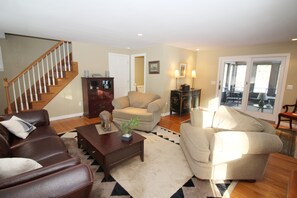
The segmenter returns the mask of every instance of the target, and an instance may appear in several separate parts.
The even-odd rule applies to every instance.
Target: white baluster
[[[35,73],[34,66],[32,67],[33,75],[33,81],[34,87],[35,97],[35,101],[38,101],[37,87],[36,85],[37,81],[36,83]]]
[[[70,58],[70,52],[69,48],[70,42],[66,42],[67,46],[67,51],[68,65],[68,71],[71,71]]]
[[[22,97],[21,90],[20,82],[20,78],[18,78],[18,84],[19,94],[21,106],[21,110],[23,111],[24,110]],[[17,101],[16,100],[16,102],[17,102]]]
[[[51,85],[50,74],[49,69],[48,56],[47,54],[45,58],[46,60],[47,73],[48,81],[48,85]]]
[[[55,49],[55,58],[56,72],[56,78],[59,78],[58,66],[57,53],[57,49]]]
[[[47,93],[46,83],[45,78],[45,73],[44,68],[43,59],[41,60],[42,66],[42,74],[43,80],[44,86],[43,84],[44,88],[44,93]]]
[[[55,81],[54,70],[53,57],[53,50],[50,54],[51,65],[52,75],[52,79],[53,85],[55,85]]]
[[[63,78],[63,73],[62,62],[61,49],[61,45],[58,47],[59,51],[59,57],[60,71],[61,69],[60,73],[60,77]]]
[[[41,77],[40,72],[40,68],[39,61],[37,64],[38,74],[39,88],[40,93],[43,93],[41,83]]]
[[[23,84],[25,99],[26,109],[29,110],[29,106],[28,102],[27,91],[25,79],[25,74],[23,74],[22,78],[23,76]]]
[[[63,59],[64,63],[64,71],[67,71],[67,67],[66,56],[66,48],[65,43],[61,44],[63,45],[63,50],[64,54],[63,58],[64,60]]]
[[[16,96],[15,87],[15,83],[13,82],[12,86],[13,84],[13,92],[15,107],[16,113],[18,113],[18,108]]]
[[[30,72],[29,71],[27,72],[28,76],[29,89],[30,95],[30,102],[34,101],[33,100],[33,97],[31,85],[31,81]],[[33,68],[33,67],[32,66],[32,68]]]

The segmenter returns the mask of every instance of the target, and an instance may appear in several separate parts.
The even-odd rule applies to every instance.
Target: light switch
[[[287,85],[287,90],[292,90],[293,89],[293,85]]]

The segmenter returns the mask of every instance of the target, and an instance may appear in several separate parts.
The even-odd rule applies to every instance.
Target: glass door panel
[[[221,97],[220,104],[223,105],[227,106],[231,106],[235,108],[240,109],[242,105],[243,95],[245,80],[247,63],[244,61],[235,61],[233,62],[224,62],[223,75],[220,82],[220,88],[221,94],[220,92]]]
[[[275,100],[277,92],[277,88],[279,76],[281,61],[254,61],[252,65],[252,69],[251,74],[250,81],[247,110],[254,112],[258,112],[270,114],[274,114],[275,104]]]

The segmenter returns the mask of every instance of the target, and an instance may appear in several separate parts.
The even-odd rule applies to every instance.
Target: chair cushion
[[[144,93],[133,91],[132,91],[128,93],[129,103],[130,103],[130,107],[143,108],[147,108],[149,103],[150,103],[155,100],[160,98],[160,96],[155,94],[148,93]]]
[[[42,167],[40,164],[35,161],[31,159],[25,158],[1,158],[0,161],[0,179],[2,179],[10,177],[36,169]]]
[[[130,107],[126,107],[128,108],[120,109],[114,109],[113,112],[113,117],[116,118],[122,119],[129,120],[132,118],[138,117],[141,122],[152,122],[154,119],[153,114],[147,111],[147,109],[138,108]]]
[[[214,128],[218,131],[223,131],[227,130],[232,131],[243,131],[256,132],[260,132],[264,131],[264,129],[261,123],[254,118],[250,116],[244,114],[231,107],[224,106],[220,106],[215,114],[213,122],[213,128]]]

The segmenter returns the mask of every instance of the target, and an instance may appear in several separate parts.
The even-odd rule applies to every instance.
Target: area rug
[[[297,141],[296,138],[297,132],[289,129],[276,129],[276,133],[280,138],[283,143],[283,147],[281,152],[280,153],[296,158],[297,158],[297,149],[296,145]]]
[[[227,181],[216,181],[200,180],[193,176],[181,149],[179,145],[179,134],[158,126],[151,133],[137,132],[146,137],[145,143],[144,162],[141,162],[139,155],[120,164],[112,169],[110,180],[105,180],[103,172],[98,163],[83,150],[77,148],[77,144],[75,138],[76,132],[69,132],[62,136],[63,139],[71,155],[80,156],[82,163],[88,164],[92,169],[95,181],[92,190],[91,197],[140,197],[181,198],[196,197],[194,198],[219,197],[227,197],[235,186],[237,182]]]

